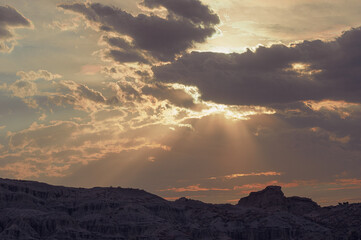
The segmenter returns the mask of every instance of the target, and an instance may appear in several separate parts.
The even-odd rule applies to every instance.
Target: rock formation
[[[36,182],[0,179],[0,239],[9,240],[59,240],[68,240],[99,239],[103,240],[138,239],[162,239],[166,240],[175,239],[183,240],[190,239],[222,239],[256,240],[301,239],[313,240],[344,239],[354,240],[361,239],[361,204],[347,204],[334,207],[320,207],[310,199],[295,197],[285,197],[280,187],[271,186],[261,191],[241,199],[237,205],[223,204],[209,204],[184,198],[171,202],[141,190],[118,188],[94,188],[90,189],[59,187]]]
[[[285,197],[282,191],[280,186],[267,186],[264,190],[257,192],[253,192],[247,197],[240,199],[238,203],[239,206],[250,207],[254,207],[261,208],[267,210],[278,210],[287,211],[294,214],[299,215],[304,215],[313,211],[319,210],[320,206],[309,198],[295,197]]]

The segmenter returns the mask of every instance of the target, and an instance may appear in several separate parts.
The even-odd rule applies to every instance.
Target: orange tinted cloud
[[[161,191],[166,191],[183,192],[190,192],[207,191],[230,191],[233,189],[223,188],[208,188],[200,187],[200,184],[195,184],[197,185],[191,185],[186,187],[176,188],[172,188],[160,190]]]
[[[254,176],[279,176],[283,174],[279,172],[273,172],[269,171],[271,172],[267,172],[253,173],[255,172],[249,173],[242,173],[227,175],[222,178],[228,179],[227,180],[241,177]]]
[[[357,179],[353,178],[354,179],[338,179],[334,182],[330,184],[337,186],[335,187],[327,189],[329,190],[341,190],[352,189],[356,189],[361,188],[361,179]]]
[[[87,75],[94,75],[100,72],[102,67],[99,65],[83,65],[81,69],[81,73]]]
[[[353,179],[337,179],[336,183],[342,185],[357,185],[361,186],[361,180],[359,179],[355,179],[355,178]]]

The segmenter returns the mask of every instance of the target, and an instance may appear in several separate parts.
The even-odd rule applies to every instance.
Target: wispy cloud
[[[214,188],[200,187],[200,184],[195,184],[197,185],[192,185],[185,187],[176,188],[172,188],[160,190],[161,191],[165,191],[182,192],[194,192],[211,191],[230,191],[233,189],[223,188]]]
[[[209,179],[213,180],[218,179],[230,180],[233,179],[242,177],[257,176],[280,176],[283,174],[279,172],[268,171],[270,172],[261,172],[243,173],[239,173],[227,175],[219,177],[210,177]]]
[[[356,189],[360,189],[361,187],[361,179],[358,179],[355,178],[351,179],[338,179],[334,182],[333,182],[330,184],[336,186],[334,187],[328,188],[328,190],[336,191],[337,190]]]
[[[21,77],[21,80],[25,80],[32,81],[39,79],[42,79],[50,81],[51,80],[57,79],[63,77],[59,74],[54,74],[46,70],[40,70],[36,71],[27,71],[29,72],[22,71],[18,71],[16,74],[16,75]]]

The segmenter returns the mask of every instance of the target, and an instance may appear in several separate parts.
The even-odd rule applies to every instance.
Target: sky
[[[287,196],[295,195],[309,197],[324,206],[344,202],[361,202],[361,2],[357,0],[222,0],[104,0],[100,1],[48,0],[0,0],[0,177],[40,181],[52,184],[79,187],[112,186],[140,188],[170,200],[186,197],[212,203],[236,203],[240,198],[269,185],[280,185]]]

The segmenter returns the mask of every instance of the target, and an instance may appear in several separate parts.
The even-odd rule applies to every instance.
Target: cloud
[[[209,191],[230,191],[233,189],[223,188],[210,188],[200,187],[200,184],[196,184],[196,185],[187,186],[187,187],[174,188],[164,189],[159,191],[166,191],[183,192],[192,192]]]
[[[92,65],[86,64],[88,65],[83,65],[81,68],[80,74],[81,73],[85,75],[94,75],[100,72],[101,72],[101,66],[99,65]]]
[[[104,96],[102,92],[98,90],[91,88],[84,84],[80,84],[76,82],[69,80],[64,80],[57,82],[50,86],[50,92],[43,91],[37,92],[39,93],[31,98],[41,109],[46,110],[46,109],[52,112],[59,107],[70,110],[78,110],[86,112],[89,114],[95,113],[99,110],[107,108],[117,108],[126,101],[115,93],[108,97]],[[110,90],[109,86],[105,89],[108,91]]]
[[[16,176],[29,177],[34,178],[47,176],[56,177],[62,177],[69,173],[70,167],[79,167],[79,165],[87,164],[92,161],[106,159],[113,155],[125,155],[129,157],[136,152],[144,152],[148,153],[157,149],[161,151],[170,151],[169,147],[156,141],[157,135],[153,139],[145,137],[141,134],[136,135],[128,138],[125,129],[119,123],[122,119],[123,114],[114,112],[104,118],[95,117],[84,123],[77,123],[74,121],[52,121],[49,123],[39,124],[35,122],[28,128],[20,131],[10,132],[7,133],[8,141],[8,146],[1,151],[0,157],[1,161],[0,168],[0,172],[12,177]],[[122,160],[118,159],[120,165],[127,161],[126,159]],[[98,115],[105,115],[102,111]]]
[[[0,6],[0,52],[11,52],[16,42],[15,41],[15,36],[13,30],[15,28],[27,28],[31,27],[31,22],[20,13],[14,8],[10,6],[6,5],[8,6]]]
[[[361,130],[357,127],[359,122],[361,121],[361,104],[355,103],[349,103],[342,101],[328,101],[312,101],[300,102],[296,104],[289,104],[285,109],[279,109],[275,115],[277,118],[292,128],[306,130],[313,135],[318,138],[332,142],[338,143],[342,148],[346,148],[356,150],[360,149],[361,143]]]
[[[37,87],[35,83],[31,81],[27,80],[18,80],[9,86],[9,90],[12,91],[13,95],[17,97],[23,98],[36,95],[37,93]]]
[[[15,96],[23,99],[25,103],[29,106],[33,108],[37,107],[36,101],[34,99],[30,99],[29,97],[33,97],[41,93],[38,90],[38,84],[34,82],[35,80],[42,79],[50,81],[59,78],[63,77],[62,76],[58,74],[53,74],[45,70],[38,70],[37,72],[33,71],[26,72],[22,71],[19,71],[15,74],[21,78],[17,80],[6,88],[8,91],[12,92],[13,96]]]
[[[38,76],[31,75],[27,81],[26,76],[24,80],[20,79],[10,85],[7,89],[12,91],[13,95],[19,97],[30,107],[43,111],[47,111],[54,112],[60,108],[70,110],[68,111],[78,110],[86,112],[89,114],[93,113],[100,109],[103,109],[107,106],[113,106],[115,107],[120,104],[122,100],[116,96],[105,97],[103,93],[86,85],[77,83],[70,80],[64,80],[57,82],[34,82],[33,79],[37,79]],[[54,79],[53,75],[48,77],[48,79]]]
[[[98,24],[100,30],[107,32],[113,32],[133,38],[131,44],[138,49],[143,51],[147,54],[162,61],[168,61],[174,59],[175,56],[184,52],[196,43],[201,43],[205,42],[207,38],[215,34],[214,23],[218,21],[210,20],[202,20],[206,25],[197,23],[192,14],[190,16],[192,20],[188,18],[175,18],[170,15],[165,19],[154,15],[149,16],[142,14],[134,16],[118,8],[103,5],[99,3],[90,3],[86,4],[80,3],[73,3],[71,4],[59,4],[60,8],[78,13],[82,15],[88,20],[93,23]],[[114,52],[110,56],[121,61],[129,60],[134,61],[135,59],[134,51],[131,51],[130,57],[123,52]],[[202,14],[207,7],[198,4],[197,6],[202,8]]]
[[[27,179],[31,177],[39,177],[40,173],[39,169],[34,165],[30,163],[22,162],[15,162],[17,163],[8,164],[4,166],[0,167],[0,172],[5,175],[9,175],[20,179]]]
[[[62,31],[75,31],[79,27],[81,20],[79,17],[77,18],[75,18],[68,20],[57,21],[55,20],[50,24],[48,26],[53,29],[58,29]]]
[[[17,80],[6,88],[8,91],[12,92],[12,95],[23,99],[22,101],[32,108],[36,108],[43,111],[48,110],[52,113],[58,107],[75,109],[87,112],[93,112],[107,105],[116,105],[120,103],[120,100],[115,96],[108,98],[104,97],[102,93],[83,84],[79,84],[73,81],[68,80],[64,80],[57,82],[50,83],[48,82],[36,82],[34,81],[41,78],[48,80],[55,79],[62,76],[58,75],[53,75],[46,71],[39,71],[38,73],[32,71],[27,73],[21,72],[17,72],[21,79]],[[39,74],[39,72],[43,73]]]
[[[42,79],[50,81],[51,80],[57,79],[62,77],[62,76],[58,74],[54,74],[46,70],[39,70],[37,71],[31,71],[27,72],[21,71],[17,72],[16,75],[21,77],[21,80],[36,81],[34,80]]]
[[[214,101],[219,103],[241,105],[264,105],[269,106],[307,100],[321,100],[325,99],[342,100],[349,102],[361,102],[361,90],[359,81],[361,75],[359,70],[361,66],[361,49],[359,45],[361,41],[361,28],[349,30],[333,41],[325,42],[319,40],[302,42],[291,46],[279,45],[273,45],[269,47],[259,47],[253,52],[249,50],[241,54],[234,53],[230,54],[206,52],[194,52],[185,55],[172,63],[161,66],[153,67],[155,78],[158,82],[177,83],[197,86],[202,94],[202,99]]]
[[[83,84],[79,84],[73,81],[68,80],[66,81],[62,81],[59,83],[61,87],[63,87],[67,94],[63,94],[57,95],[58,97],[56,98],[63,98],[67,103],[76,105],[77,106],[81,109],[95,109],[98,107],[97,104],[106,104],[107,100],[103,95],[101,92],[94,90]]]
[[[63,146],[69,144],[67,140],[71,138],[72,133],[77,131],[81,127],[77,124],[72,122],[59,122],[49,126],[34,124],[27,129],[19,132],[13,133],[9,133],[9,147],[14,150],[18,149],[31,148],[43,148],[41,149],[59,148],[59,146]]]
[[[126,102],[128,101],[133,102],[140,101],[144,100],[139,89],[138,90],[139,86],[135,83],[133,82],[123,81],[120,81],[116,82],[112,82],[108,83],[108,86],[112,91],[115,95],[116,99],[120,99],[122,101]]]
[[[255,191],[269,184],[279,184],[291,188],[312,186],[294,179],[315,179],[331,183],[334,174],[349,168],[355,169],[349,178],[359,178],[359,155],[346,149],[338,149],[336,144],[314,134],[307,129],[297,129],[278,119],[276,115],[256,116],[260,118],[241,121],[227,120],[219,116],[210,116],[199,119],[192,119],[185,122],[193,128],[178,127],[173,124],[174,129],[170,130],[168,125],[156,124],[158,116],[149,113],[152,118],[149,123],[144,121],[144,110],[140,108],[134,109],[131,113],[126,109],[117,110],[112,106],[105,106],[99,110],[91,113],[91,118],[87,117],[82,121],[53,122],[34,125],[23,131],[16,131],[9,134],[9,146],[5,146],[5,151],[11,147],[10,151],[2,154],[0,171],[8,177],[18,176],[15,169],[21,170],[22,166],[12,165],[17,161],[34,167],[35,171],[30,170],[21,174],[37,173],[43,180],[47,176],[64,176],[57,179],[58,183],[81,186],[106,185],[119,185],[144,188],[150,191],[166,190],[161,195],[173,197],[173,194],[187,192],[193,193],[202,192],[209,201],[223,202],[227,199],[233,199],[250,191]],[[219,181],[206,179],[215,175],[220,177]],[[222,181],[224,176],[231,177],[233,181]],[[47,171],[49,167],[62,167],[57,170]],[[252,133],[258,127],[258,137]],[[15,152],[19,156],[8,156]],[[268,169],[278,169],[274,173]],[[347,166],[343,160],[347,158]],[[282,171],[282,175],[276,174]],[[97,178],[91,178],[96,174]],[[326,187],[338,187],[335,185]],[[324,168],[327,163],[328,169]]]
[[[110,50],[106,52],[106,57],[112,58],[115,62],[122,63],[128,63],[132,62],[141,63],[149,63],[149,61],[144,58],[141,54],[135,51],[124,51],[114,50]]]
[[[96,121],[104,121],[110,119],[119,118],[120,120],[120,117],[124,116],[124,112],[118,109],[113,109],[109,110],[101,110],[97,112],[94,113],[93,116]]]
[[[146,58],[141,51],[140,51],[131,43],[127,41],[123,38],[115,37],[103,37],[103,40],[112,48],[107,50],[106,50],[104,54],[106,58],[110,58],[114,60],[115,62],[120,63],[129,63],[134,62],[147,64],[150,62]]]
[[[355,179],[336,179],[336,181],[331,183],[331,185],[335,185],[332,187],[328,189],[334,191],[338,190],[353,189],[360,189],[361,187],[361,179],[357,179],[353,178]]]
[[[256,172],[248,173],[240,173],[227,175],[220,177],[212,177],[208,179],[224,179],[228,180],[242,177],[255,176],[278,176],[282,175],[282,173],[270,171],[271,172],[264,172],[254,173]]]
[[[215,25],[220,23],[220,20],[217,14],[214,13],[208,6],[204,5],[201,1],[197,0],[185,0],[181,1],[175,0],[144,0],[141,4],[149,8],[157,8],[161,6],[166,8],[170,12],[179,16],[190,19],[193,23],[201,23],[207,25]]]
[[[194,103],[194,100],[192,96],[188,94],[184,91],[180,89],[175,89],[171,87],[159,84],[155,84],[157,85],[150,86],[146,86],[142,88],[142,93],[148,95],[150,95],[161,100],[168,100],[173,104],[180,107],[188,108],[196,110],[198,108],[200,108],[200,106]]]

